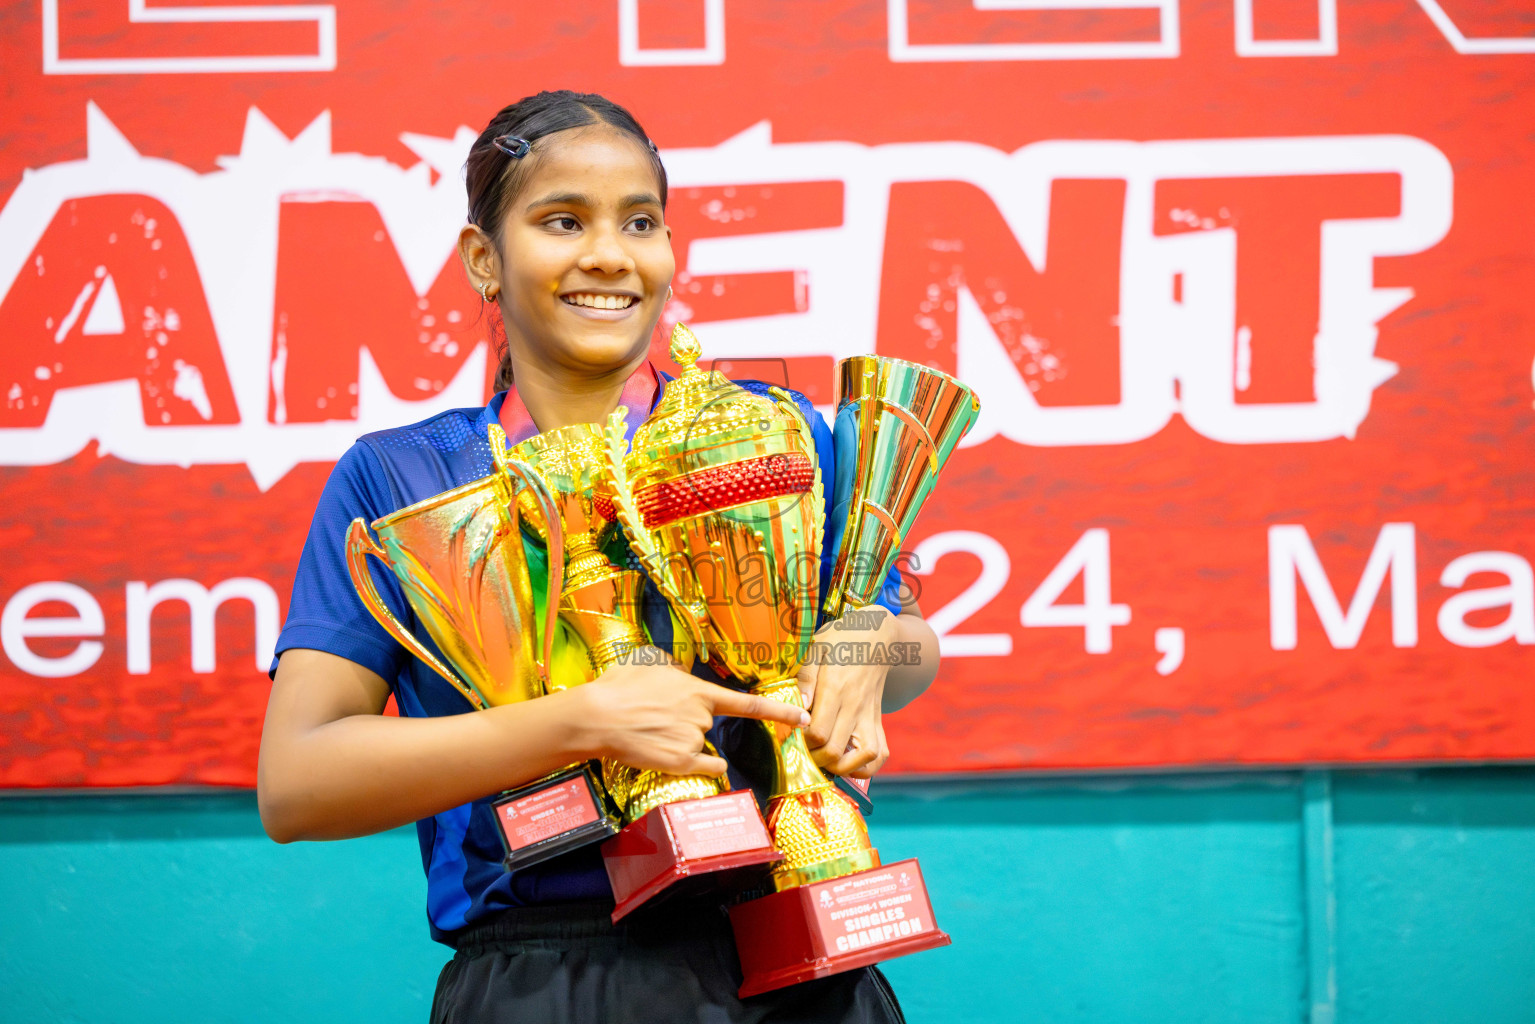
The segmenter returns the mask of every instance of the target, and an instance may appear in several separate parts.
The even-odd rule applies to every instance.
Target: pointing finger
[[[716,713],[726,715],[778,722],[797,727],[803,727],[809,723],[810,715],[801,708],[782,702],[753,694],[736,691],[721,686],[709,685],[706,695]]]

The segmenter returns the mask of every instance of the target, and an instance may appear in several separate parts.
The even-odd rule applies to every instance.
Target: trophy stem
[[[567,575],[567,587],[560,602],[560,617],[585,644],[592,667],[599,674],[650,642],[637,618],[644,579],[638,572],[614,568],[604,557],[601,570],[584,572],[577,578]]]
[[[701,799],[719,795],[728,789],[720,779],[704,775],[679,776],[653,770],[647,770],[636,775],[629,787],[624,808],[626,822],[637,821],[656,807],[681,801]],[[717,750],[706,742],[703,753],[717,755]]]
[[[646,645],[648,641],[642,633],[606,637],[588,651],[592,666],[599,674],[608,667],[621,661],[638,648]]]
[[[588,531],[572,532],[567,539],[567,561],[565,569],[565,590],[567,594],[604,579],[613,571],[614,567],[598,546],[597,539]]]
[[[771,794],[772,799],[831,789],[833,785],[813,760],[801,729],[778,723],[765,723],[775,743],[776,765],[775,778]],[[757,684],[752,690],[754,694],[783,702],[804,709],[804,700],[795,677]]]
[[[616,569],[596,551],[601,565],[586,573],[567,572],[567,581],[574,579],[581,585],[568,588],[561,601],[561,618],[585,643],[593,669],[599,674],[650,642],[637,618],[645,577],[637,571]],[[623,812],[627,822],[634,821],[656,807],[673,802],[714,796],[726,791],[720,779],[700,775],[678,776],[656,771],[638,771],[628,766],[609,761],[603,763],[604,780],[609,792]]]
[[[866,826],[852,801],[838,790],[814,762],[800,728],[765,722],[774,738],[776,758],[775,779],[766,821],[775,846],[786,855],[773,869],[773,885],[779,892],[879,866],[879,854],[871,845]],[[791,677],[759,684],[751,692],[799,707],[805,706],[796,679]]]

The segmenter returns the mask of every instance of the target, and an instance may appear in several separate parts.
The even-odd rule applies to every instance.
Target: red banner
[[[575,4],[174,6],[131,0],[51,0],[8,9],[0,42],[10,131],[0,152],[0,542],[0,786],[251,785],[271,651],[313,505],[330,465],[360,433],[485,400],[488,366],[481,311],[453,252],[465,205],[460,169],[475,133],[501,105],[544,87],[601,91],[631,107],[663,149],[679,270],[674,307],[729,373],[786,379],[829,411],[834,360],[870,350],[954,371],[978,390],[984,409],[908,543],[925,613],[942,636],[947,660],[931,693],[889,722],[895,772],[1535,758],[1532,365],[1532,5],[1465,0],[1154,0],[595,0]]]

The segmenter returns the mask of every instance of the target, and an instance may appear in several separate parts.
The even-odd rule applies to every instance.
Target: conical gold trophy
[[[886,357],[863,355],[842,360],[837,369],[838,406],[833,434],[837,470],[829,509],[834,565],[823,607],[828,617],[839,617],[846,607],[861,608],[875,601],[905,537],[934,487],[940,470],[979,416],[979,401],[971,389],[946,374],[919,364]]]
[[[347,567],[360,599],[383,628],[479,709],[534,699],[546,693],[563,562],[564,532],[552,494],[527,464],[506,458],[499,427],[490,428],[497,469],[491,475],[424,500],[373,522],[376,542],[361,518],[351,522],[347,539]],[[578,766],[502,796],[493,805],[507,851],[506,866],[518,869],[615,832],[617,824],[592,770]],[[537,522],[550,550],[544,632],[539,640],[533,581],[522,545],[522,518]],[[381,560],[396,577],[422,629],[441,653],[441,658],[394,615],[378,593],[366,562],[369,554]]]
[[[497,457],[494,473],[375,520],[376,541],[359,518],[347,532],[347,570],[363,604],[387,632],[480,710],[545,695],[551,659],[566,536],[553,497],[527,464],[505,457],[505,434],[491,426],[491,449]],[[617,831],[617,815],[609,809],[595,769],[580,765],[503,795],[491,804],[507,851],[507,868],[526,867]],[[522,517],[535,521],[550,550],[543,634],[539,643],[533,581],[522,546]],[[368,572],[369,554],[387,564],[440,658],[389,610]]]
[[[875,601],[901,549],[902,542],[932,490],[948,457],[979,416],[979,402],[971,389],[946,374],[923,365],[886,357],[862,355],[842,360],[837,367],[837,412],[833,430],[836,471],[828,512],[833,568],[822,603],[827,618],[838,618],[845,610],[864,608]],[[871,809],[868,781],[845,777],[837,780],[866,813]]]
[[[703,656],[756,694],[804,707],[796,679],[816,626],[824,500],[811,431],[791,396],[775,388],[773,399],[762,398],[696,365],[701,350],[692,332],[679,323],[673,333],[670,355],[682,369],[624,457],[622,409],[609,421],[610,465],[617,514],[645,568],[668,598]],[[776,762],[767,818],[774,845],[785,855],[772,871],[773,895],[734,906],[730,912],[745,976],[742,997],[949,942],[936,927],[915,860],[882,868],[858,809],[814,763],[800,729],[765,722],[773,738]],[[877,937],[866,916],[849,913],[868,899],[910,912]],[[861,919],[867,927],[852,933],[846,926]]]
[[[350,523],[346,544],[348,572],[365,607],[389,634],[446,680],[477,709],[528,700],[540,695],[554,639],[549,630],[538,645],[531,579],[519,546],[521,514],[534,510],[552,524],[550,547],[563,550],[563,536],[555,509],[526,466],[517,463],[481,479],[424,500],[374,521],[375,541],[361,517]],[[440,658],[398,620],[379,595],[367,565],[368,554],[380,559],[393,573],[422,626],[444,657]],[[511,501],[513,489],[525,489],[525,503]]]
[[[605,761],[602,767],[606,789],[622,814],[625,829],[604,846],[604,860],[615,892],[615,922],[657,897],[690,888],[741,883],[741,870],[778,860],[750,793],[728,793],[725,780],[703,775],[679,776]],[[515,446],[509,454],[526,465],[548,486],[563,523],[565,542],[564,588],[559,603],[559,617],[584,644],[594,676],[651,644],[640,618],[645,575],[615,566],[601,549],[616,522],[606,466],[608,439],[598,424],[580,424],[548,431]],[[684,668],[692,665],[692,647],[684,643],[675,646]],[[550,678],[551,692],[586,680]],[[531,507],[533,493],[524,490],[522,500]]]

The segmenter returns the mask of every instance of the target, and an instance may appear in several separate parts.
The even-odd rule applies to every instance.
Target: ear
[[[501,273],[499,252],[487,234],[480,227],[470,224],[461,229],[458,241],[458,250],[470,284],[478,292],[483,293],[488,286],[494,294],[501,288]]]

